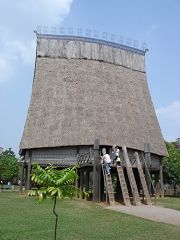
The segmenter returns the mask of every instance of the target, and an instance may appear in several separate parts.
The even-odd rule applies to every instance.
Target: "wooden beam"
[[[91,169],[87,168],[85,170],[85,191],[88,192],[89,190],[89,180],[90,174],[90,170]]]
[[[151,166],[151,160],[150,149],[150,145],[149,143],[145,143],[144,146],[144,154],[146,163],[148,170]],[[148,174],[147,170],[145,168],[145,176],[147,184],[147,185],[150,195],[152,194],[151,183],[151,181]],[[150,170],[149,173],[150,175]]]
[[[21,194],[22,193],[22,189],[24,176],[24,161],[22,161],[21,166],[21,176],[19,188]]]
[[[75,186],[79,189],[80,189],[79,186],[79,177],[80,179],[79,174],[79,170],[80,169],[76,168],[76,173],[78,176],[75,182]],[[77,192],[76,197],[79,197],[79,194]]]
[[[124,144],[122,147],[123,155],[125,162],[125,164],[126,168],[129,181],[131,189],[133,196],[133,201],[134,205],[141,205],[141,203],[138,190],[136,182],[132,168],[131,163],[129,159],[129,158],[126,146]]]
[[[31,173],[32,159],[32,153],[30,149],[29,151],[29,155],[28,164],[27,179],[27,190],[30,190],[31,188]]]
[[[80,189],[83,193],[84,189],[83,190],[84,183],[84,168],[81,168],[80,171]]]
[[[162,160],[160,160],[160,184],[161,198],[164,198],[164,190],[163,177],[163,167]]]
[[[98,202],[100,201],[99,197],[100,199],[100,183],[99,185],[100,177],[100,164],[99,147],[99,139],[96,139],[94,142],[94,156],[93,173],[93,202]]]
[[[149,143],[145,143],[144,145],[144,149],[145,159],[148,167],[151,167],[151,163],[150,148],[150,144]]]

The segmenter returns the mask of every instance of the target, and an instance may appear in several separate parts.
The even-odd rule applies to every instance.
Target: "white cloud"
[[[4,59],[0,57],[0,82],[4,82],[8,80],[10,78],[11,78],[13,70],[13,68],[10,63],[7,62],[6,59]]]
[[[180,101],[174,101],[174,102],[167,106],[156,109],[157,116],[159,120],[160,125],[164,136],[165,140],[169,141],[173,141],[177,138],[180,137]]]
[[[26,42],[26,43],[20,40],[18,40],[14,41],[6,42],[4,45],[4,53],[6,53],[6,57],[10,60],[17,60],[19,59],[26,64],[31,64],[34,62],[35,44],[35,40],[30,40]]]
[[[4,1],[1,3],[0,14],[0,32],[2,33],[0,37],[0,69],[4,69],[3,73],[0,77],[1,81],[4,81],[11,78],[13,74],[13,70],[12,66],[16,66],[17,71],[22,69],[22,65],[27,64],[32,67],[34,62],[35,54],[35,35],[32,31],[39,25],[59,26],[63,20],[65,16],[69,13],[71,5],[73,0],[35,0],[37,1],[29,0],[13,0],[11,3],[11,7],[9,7],[9,1]]]
[[[38,0],[34,1],[30,0],[23,1],[25,0],[20,0],[16,6],[18,7],[16,7],[24,17],[24,19],[26,19],[28,25],[29,22],[34,25],[35,28],[37,24],[48,24],[46,25],[53,24],[57,24],[61,22],[66,14],[70,11],[70,7],[72,2],[72,0]]]
[[[35,0],[37,1],[31,0],[15,0],[11,1],[11,7],[8,6],[10,6],[8,2],[8,1],[1,3],[0,14],[0,16],[2,27],[3,25],[5,30],[8,25],[11,30],[15,30],[14,33],[18,32],[26,31],[29,27],[33,27],[33,28],[40,24],[48,25],[55,24],[59,24],[68,13],[69,13],[71,5],[73,1],[74,0]]]

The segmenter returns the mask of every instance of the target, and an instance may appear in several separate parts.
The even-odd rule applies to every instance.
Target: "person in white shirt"
[[[120,156],[120,150],[118,146],[116,146],[115,149],[115,160],[118,165],[120,165],[121,161]]]
[[[102,156],[103,164],[103,165],[105,172],[106,175],[110,175],[110,168],[111,170],[110,165],[111,162],[110,155],[104,152],[103,153],[103,158]]]
[[[120,153],[119,147],[117,145],[115,148],[116,154],[116,158],[118,158]]]

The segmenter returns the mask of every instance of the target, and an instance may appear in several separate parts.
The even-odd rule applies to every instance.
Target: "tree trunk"
[[[57,234],[57,225],[58,219],[58,215],[55,211],[56,203],[57,197],[54,198],[54,203],[53,212],[56,218],[55,223],[54,237],[54,240],[58,239],[56,238]]]

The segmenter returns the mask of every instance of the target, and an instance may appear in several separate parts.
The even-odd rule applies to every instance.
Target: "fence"
[[[87,29],[83,30],[82,28],[75,28],[69,27],[70,28],[60,27],[51,26],[53,27],[38,25],[36,31],[34,31],[38,34],[58,35],[71,36],[75,36],[84,37],[102,40],[111,42],[127,46],[137,49],[145,51],[148,51],[146,43],[144,42],[140,44],[139,41],[131,39],[132,38],[126,38],[122,36],[118,36],[114,34],[105,32],[101,32],[96,30]]]

